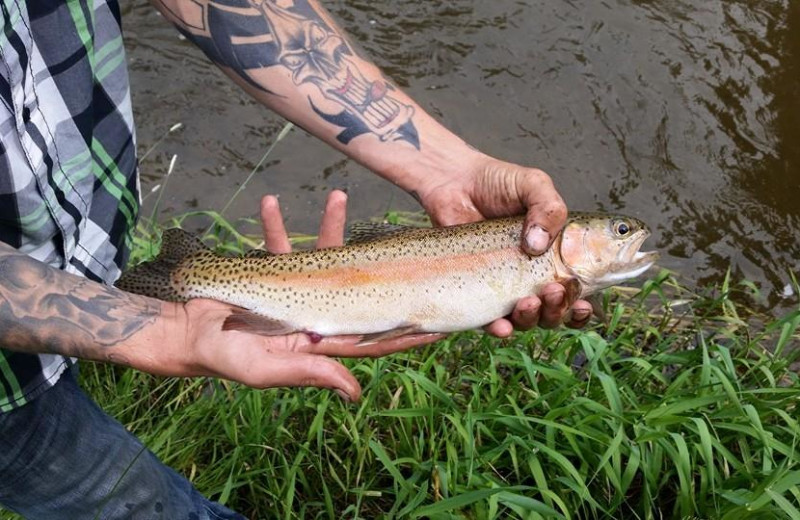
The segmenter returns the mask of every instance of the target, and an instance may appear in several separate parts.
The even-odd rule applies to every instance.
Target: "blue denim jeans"
[[[245,518],[203,497],[188,480],[163,464],[117,421],[103,412],[78,386],[72,374],[66,373],[54,387],[23,407],[0,415],[0,505],[31,520],[131,519],[197,520],[240,519]]]

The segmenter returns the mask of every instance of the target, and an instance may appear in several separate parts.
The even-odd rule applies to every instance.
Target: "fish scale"
[[[638,247],[650,232],[635,218],[590,214],[572,214],[564,231],[544,254],[532,258],[520,248],[523,217],[499,219],[442,228],[394,228],[388,234],[357,241],[342,247],[269,256],[223,257],[206,250],[201,243],[181,230],[166,230],[158,259],[130,270],[117,285],[123,289],[175,301],[209,297],[247,310],[248,316],[231,320],[230,327],[269,335],[299,330],[324,335],[351,334],[384,334],[392,331],[447,332],[476,328],[510,313],[519,299],[540,292],[544,285],[554,281],[581,285],[573,297],[597,290],[600,276],[586,276],[587,265],[565,265],[562,249],[580,258],[581,244],[591,244],[607,251],[593,251],[584,258],[609,257],[625,268],[632,266],[641,271],[642,259],[619,262],[618,255],[624,250],[629,256],[650,254],[638,253]],[[611,227],[622,218],[631,228],[631,237],[615,237]]]

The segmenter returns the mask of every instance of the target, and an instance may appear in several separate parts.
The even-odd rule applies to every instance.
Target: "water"
[[[324,3],[371,57],[419,103],[474,146],[497,157],[542,168],[551,174],[570,208],[588,210],[620,210],[649,222],[655,234],[649,243],[663,252],[661,264],[680,273],[686,282],[701,285],[721,279],[727,269],[758,284],[772,306],[779,305],[791,271],[798,272],[800,253],[800,2],[793,0],[636,0],[533,0],[529,1],[339,0]],[[173,154],[178,154],[177,167],[161,203],[162,217],[195,208],[220,209],[254,166],[285,123],[247,98],[142,0],[127,4],[124,15],[140,151],[148,150],[175,122],[185,127],[164,140],[142,164],[144,191],[159,183]],[[351,219],[368,218],[392,209],[417,209],[409,196],[297,129],[278,145],[266,166],[229,211],[229,217],[256,216],[260,193],[280,193],[290,230],[313,233],[327,190],[346,187],[351,196]]]

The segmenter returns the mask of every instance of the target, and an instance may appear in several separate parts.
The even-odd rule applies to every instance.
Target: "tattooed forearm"
[[[394,87],[379,74],[367,72],[362,59],[358,57],[328,16],[315,0],[153,0],[154,4],[192,41],[223,69],[234,74],[252,88],[272,96],[286,96],[286,78],[294,90],[302,92],[302,100],[310,114],[340,129],[336,139],[345,146],[358,135],[372,134],[384,141],[404,141],[419,149],[420,145],[418,133],[413,121],[414,107],[398,98]]]
[[[0,244],[0,347],[29,352],[47,352],[98,360],[125,360],[124,352],[113,352],[111,348],[129,338],[144,327],[154,322],[162,310],[158,301],[134,295],[57,270],[18,252],[5,244]]]

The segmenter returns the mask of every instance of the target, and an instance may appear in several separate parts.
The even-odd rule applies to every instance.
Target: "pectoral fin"
[[[565,289],[565,300],[567,303],[568,307],[571,307],[574,302],[577,301],[581,294],[581,286],[580,281],[576,278],[572,277],[558,280],[558,281]]]
[[[412,324],[381,332],[364,335],[356,346],[368,346],[379,342],[397,338],[403,336],[420,332],[420,326]]]
[[[243,309],[240,310],[236,309],[225,320],[222,327],[223,331],[233,330],[266,336],[272,336],[285,335],[297,331],[288,324],[279,320],[275,320],[265,316],[258,315]]]

